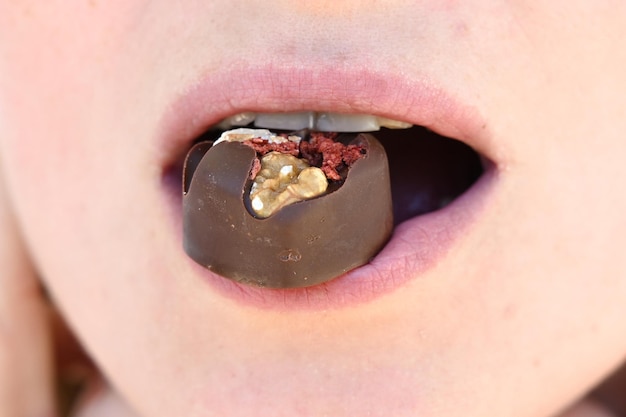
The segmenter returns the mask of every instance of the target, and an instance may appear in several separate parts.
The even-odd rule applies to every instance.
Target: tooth
[[[252,112],[243,112],[238,114],[228,117],[222,120],[217,126],[220,130],[227,130],[234,126],[245,126],[254,121],[256,114]]]
[[[382,117],[378,117],[377,119],[378,123],[381,127],[385,127],[391,129],[405,129],[413,127],[413,125],[409,123],[405,122],[398,121]]]
[[[379,125],[376,116],[353,114],[327,113],[319,113],[315,126],[315,130],[330,132],[366,132],[379,130]]]
[[[290,113],[257,113],[254,125],[258,127],[273,129],[290,130],[299,130],[313,127],[315,116],[313,112],[294,112]]]

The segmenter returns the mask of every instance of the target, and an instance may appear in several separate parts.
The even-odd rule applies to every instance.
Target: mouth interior
[[[485,171],[484,158],[469,146],[460,141],[441,136],[423,127],[415,126],[408,129],[390,129],[384,128],[372,133],[383,145],[387,153],[389,163],[393,203],[394,225],[399,224],[416,216],[435,211],[445,207],[470,188],[481,176]],[[181,195],[180,188],[183,159],[168,171],[169,183],[176,184],[177,194]],[[199,137],[194,143],[216,139],[222,134],[220,130],[211,129]]]
[[[415,126],[409,129],[396,130],[382,129],[374,134],[386,149],[389,162],[393,203],[394,221],[396,225],[413,217],[441,209],[453,201],[471,187],[481,176],[485,169],[480,155],[469,146],[457,140],[441,136],[423,127]]]

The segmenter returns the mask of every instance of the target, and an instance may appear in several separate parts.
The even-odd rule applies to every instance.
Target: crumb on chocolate
[[[311,139],[307,142],[303,140],[300,144],[300,150],[303,158],[307,160],[310,165],[320,167],[329,180],[340,181],[342,178],[340,171],[344,168],[350,167],[352,164],[365,155],[365,150],[362,146],[356,145],[346,145],[336,141],[337,133],[332,133],[312,132]]]
[[[293,155],[297,158],[300,152],[298,148],[298,142],[288,141],[277,143],[273,143],[261,138],[252,138],[254,139],[247,140],[242,143],[254,149],[258,154],[262,156],[270,152],[275,151],[280,153]]]
[[[261,163],[258,157],[256,158],[254,158],[252,168],[251,166],[250,174],[249,176],[250,180],[254,180],[261,169]]]

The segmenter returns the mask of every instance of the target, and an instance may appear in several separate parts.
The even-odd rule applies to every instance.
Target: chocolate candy
[[[251,185],[250,175],[257,153],[250,147],[238,142],[222,142],[212,147],[210,143],[200,143],[190,150],[186,160],[183,176],[183,237],[184,249],[193,260],[222,276],[238,282],[272,288],[288,288],[312,286],[335,278],[352,269],[367,263],[382,248],[389,238],[393,227],[391,193],[387,158],[383,147],[371,134],[359,134],[350,142],[364,147],[366,154],[351,165],[344,183],[336,187],[329,187],[329,191],[321,196],[286,206],[267,218],[255,217],[249,207],[248,195]]]

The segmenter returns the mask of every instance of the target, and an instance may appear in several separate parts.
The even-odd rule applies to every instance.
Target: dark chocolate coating
[[[354,268],[369,262],[388,241],[393,227],[391,191],[387,158],[384,148],[371,134],[360,134],[351,142],[363,145],[368,153],[351,166],[344,184],[336,190],[316,198],[292,204],[265,219],[254,217],[246,207],[247,194],[250,184],[249,175],[256,152],[246,145],[234,142],[223,142],[209,149],[207,145],[198,145],[190,151],[185,165],[183,207],[184,249],[192,259],[220,275],[238,282],[273,288],[287,288],[313,286],[335,278]]]

